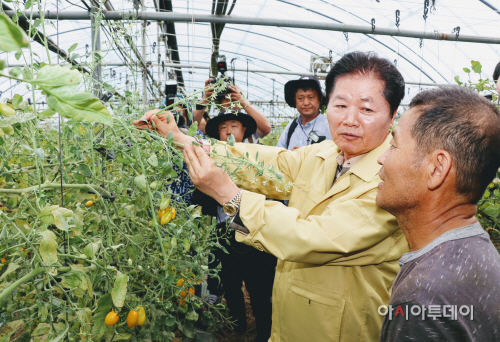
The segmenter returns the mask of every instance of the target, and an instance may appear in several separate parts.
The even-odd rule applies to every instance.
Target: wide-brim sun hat
[[[287,82],[284,87],[285,100],[290,107],[296,108],[295,97],[297,90],[300,89],[311,88],[317,91],[318,95],[323,98],[321,98],[321,105],[325,104],[326,97],[324,92],[322,91],[320,82],[315,76],[310,75],[301,76],[298,80],[292,80]]]
[[[221,110],[217,116],[210,119],[207,122],[205,129],[207,135],[216,139],[220,140],[218,129],[220,124],[226,121],[236,120],[241,122],[246,129],[244,133],[244,140],[256,132],[257,128],[257,124],[255,120],[249,115],[243,112],[229,109],[230,110]]]

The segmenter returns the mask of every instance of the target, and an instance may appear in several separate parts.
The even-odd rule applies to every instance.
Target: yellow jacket
[[[293,152],[278,148],[252,144],[219,145],[211,151],[226,155],[226,147],[232,157],[248,156],[253,161],[258,151],[258,160],[273,166],[285,175],[285,181],[294,183],[291,194],[286,195],[278,190],[273,182],[263,184],[263,180],[242,169],[238,174],[237,185],[244,189],[240,210],[240,218],[250,233],[246,235],[236,232],[236,240],[278,256],[273,292],[272,342],[378,341],[383,319],[377,312],[380,305],[389,303],[391,287],[399,268],[398,261],[402,254],[409,251],[407,242],[394,217],[377,206],[375,200],[378,190],[379,177],[377,159],[389,146],[389,136],[384,143],[367,154],[332,186],[337,166],[336,158],[340,151],[331,140],[301,148]],[[266,201],[266,197],[277,199],[290,199],[288,207],[277,201]]]

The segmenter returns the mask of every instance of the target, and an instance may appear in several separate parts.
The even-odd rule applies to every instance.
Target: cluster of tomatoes
[[[158,217],[160,220],[160,225],[164,225],[168,223],[173,219],[175,219],[176,215],[176,211],[175,208],[171,208],[169,207],[170,201],[170,199],[165,199],[160,203],[160,207],[158,213]]]
[[[144,307],[141,306],[136,308],[135,310],[130,310],[127,317],[127,324],[130,329],[136,326],[136,325],[143,326],[146,320],[146,313]],[[108,326],[112,326],[117,323],[119,319],[119,315],[114,311],[110,311],[107,315],[105,319],[105,324]]]
[[[186,304],[186,300],[185,298],[189,291],[191,298],[195,293],[195,289],[190,287],[187,292],[183,290],[180,294],[181,298],[179,302],[180,307],[181,306],[183,306]],[[179,287],[182,287],[186,279],[182,278],[175,284]]]

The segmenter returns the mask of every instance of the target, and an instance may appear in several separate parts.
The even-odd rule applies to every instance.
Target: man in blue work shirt
[[[314,76],[303,76],[297,80],[293,80],[286,83],[284,89],[286,101],[290,107],[296,108],[300,116],[288,123],[281,135],[276,146],[292,150],[308,145],[326,140],[332,140],[329,129],[327,118],[320,113],[321,106],[324,105],[325,95],[321,89],[320,81]]]

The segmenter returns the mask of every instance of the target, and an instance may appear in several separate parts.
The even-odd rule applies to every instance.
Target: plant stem
[[[147,186],[146,191],[149,199],[150,205],[153,221],[153,225],[156,231],[159,241],[162,241],[162,237],[158,226],[155,209],[153,203],[152,197],[150,191],[149,186]],[[138,143],[137,141],[123,121],[118,120],[123,126],[131,138],[134,142],[134,147],[136,151],[141,168],[144,175],[146,174],[146,172],[140,151],[138,149]],[[168,259],[162,242],[160,246],[164,260],[164,269],[167,270],[167,263]]]
[[[38,267],[40,268],[35,268],[32,272],[27,274],[23,277],[19,279],[1,292],[0,295],[0,301],[6,297],[12,292],[19,286],[24,283],[30,280],[36,276],[44,272],[44,268]]]
[[[101,196],[103,194],[110,197],[110,193],[99,186],[88,184],[62,184],[63,188],[78,189],[88,189],[92,191],[96,194]],[[31,187],[26,188],[14,189],[0,189],[0,193],[4,193],[19,194],[28,193],[32,191],[37,189],[39,186],[36,185]],[[41,185],[40,185],[40,189],[53,188],[59,188],[62,186],[58,183],[46,183]],[[95,189],[100,189],[98,190]]]

